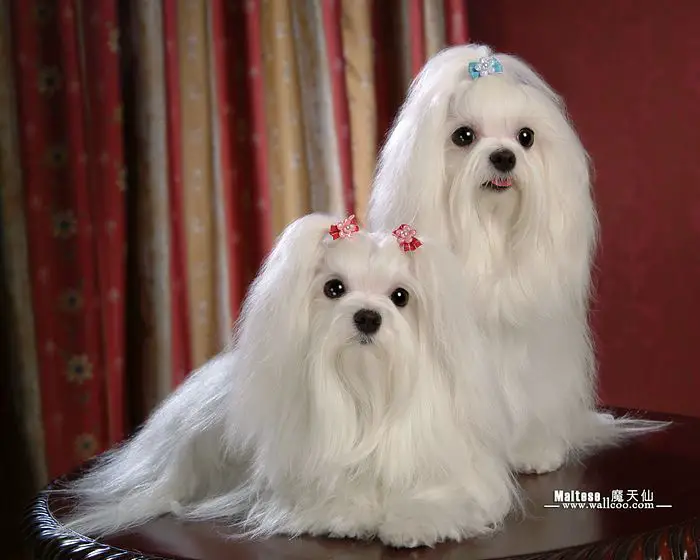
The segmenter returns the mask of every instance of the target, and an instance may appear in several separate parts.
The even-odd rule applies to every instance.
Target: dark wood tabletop
[[[183,524],[171,518],[159,519],[128,533],[103,539],[104,553],[110,547],[139,552],[144,556],[190,560],[247,559],[324,559],[337,558],[345,560],[383,558],[440,559],[491,559],[517,556],[535,558],[635,559],[690,560],[699,558],[700,542],[700,419],[637,412],[645,418],[673,420],[674,424],[664,432],[649,435],[620,447],[600,452],[581,463],[567,465],[556,472],[544,475],[520,477],[525,496],[524,514],[510,516],[501,531],[491,537],[459,543],[444,543],[432,549],[395,550],[374,542],[310,538],[289,539],[280,537],[257,542],[236,541],[224,538],[212,524]],[[607,509],[544,507],[554,504],[554,490],[596,492],[618,507]],[[51,517],[51,502],[46,502],[45,517]],[[652,504],[643,509],[632,506],[636,503]],[[34,525],[48,522],[34,519]],[[51,535],[45,531],[42,538],[46,540]],[[613,501],[621,496],[622,502]]]

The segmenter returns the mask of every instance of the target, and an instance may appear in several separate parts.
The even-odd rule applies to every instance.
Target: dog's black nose
[[[509,172],[515,167],[516,161],[516,156],[510,149],[500,149],[491,153],[489,158],[492,164],[498,171],[505,172]]]
[[[382,319],[381,315],[376,311],[368,309],[361,309],[355,313],[353,318],[356,328],[362,333],[369,335],[376,333],[379,329],[381,325]]]

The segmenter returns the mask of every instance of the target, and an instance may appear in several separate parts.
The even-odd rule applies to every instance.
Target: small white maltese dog
[[[116,532],[168,513],[187,519],[225,520],[247,536],[311,534],[361,538],[375,536],[391,546],[411,547],[486,533],[500,524],[518,498],[506,455],[508,424],[498,380],[488,368],[482,339],[472,314],[460,264],[448,249],[419,238],[407,224],[389,234],[360,232],[354,217],[338,222],[324,215],[309,215],[290,225],[280,238],[246,298],[232,348],[197,371],[162,404],[133,439],[98,462],[94,469],[68,489],[78,500],[68,526],[92,536]]]
[[[512,424],[511,463],[518,471],[542,473],[557,469],[570,453],[617,440],[624,435],[661,428],[663,424],[597,414],[593,354],[587,321],[591,263],[596,241],[597,221],[591,194],[587,154],[567,118],[562,100],[526,63],[510,55],[492,53],[486,46],[466,45],[444,50],[428,62],[415,81],[382,151],[369,209],[369,225],[377,230],[402,221],[411,221],[421,232],[449,245],[463,262],[480,324],[493,347],[491,352],[508,401]]]

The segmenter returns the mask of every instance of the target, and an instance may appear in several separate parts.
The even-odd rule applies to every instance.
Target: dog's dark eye
[[[472,128],[464,126],[455,130],[452,134],[451,139],[454,144],[459,147],[462,147],[470,145],[476,140],[476,134]]]
[[[390,296],[391,301],[398,307],[403,307],[407,305],[409,298],[409,293],[406,289],[398,287],[400,288],[395,289]]]
[[[525,148],[530,148],[534,143],[534,131],[531,129],[526,127],[521,129],[518,133],[517,138],[518,142]]]
[[[345,287],[342,281],[336,278],[337,279],[332,279],[326,282],[324,286],[324,295],[330,299],[337,299],[341,297],[345,294]]]

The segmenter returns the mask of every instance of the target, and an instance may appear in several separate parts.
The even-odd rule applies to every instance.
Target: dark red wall
[[[606,403],[700,416],[700,0],[487,0],[469,0],[470,40],[491,45],[497,50],[517,54],[533,65],[565,98],[582,140],[592,156],[596,173],[595,191],[602,227],[602,242],[597,261],[597,294],[592,311],[600,364],[601,394]]]

